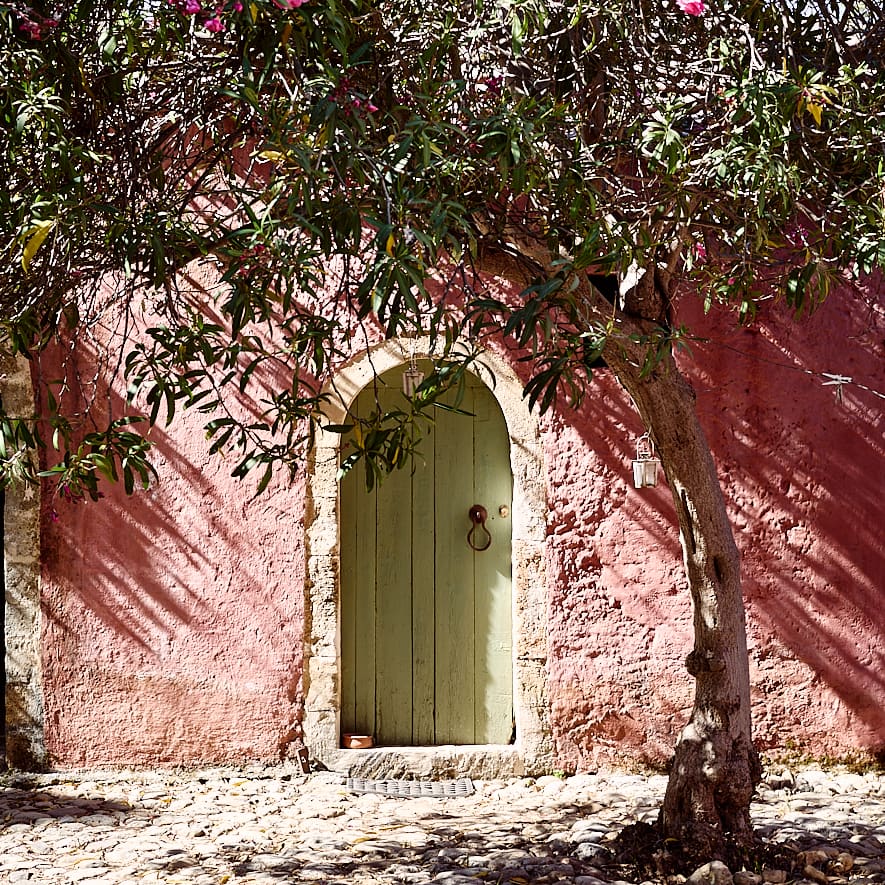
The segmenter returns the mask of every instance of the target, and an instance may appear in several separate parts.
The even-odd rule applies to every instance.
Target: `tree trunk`
[[[728,840],[745,847],[754,841],[749,812],[752,795],[762,773],[751,735],[749,668],[739,558],[712,454],[696,413],[694,392],[669,353],[646,375],[643,371],[650,339],[669,324],[668,274],[653,265],[615,306],[582,275],[577,279],[574,292],[584,311],[582,321],[600,328],[614,328],[602,353],[606,362],[630,394],[651,435],[663,465],[674,501],[694,616],[694,646],[685,663],[696,684],[693,712],[679,737],[659,823],[662,836],[678,840],[687,856],[709,859],[722,858]],[[529,284],[526,268],[493,248],[484,257],[484,270],[522,286]],[[508,236],[528,258],[552,275],[551,257],[537,240],[513,232]]]
[[[689,855],[708,858],[722,857],[727,838],[747,847],[753,839],[748,807],[761,772],[751,735],[749,671],[739,558],[710,448],[697,417],[694,392],[671,358],[666,359],[644,379],[638,370],[636,357],[624,359],[623,348],[606,359],[631,395],[653,438],[672,492],[680,528],[680,538],[694,612],[694,646],[685,663],[696,684],[693,712],[679,738],[659,823],[663,836],[678,840]]]

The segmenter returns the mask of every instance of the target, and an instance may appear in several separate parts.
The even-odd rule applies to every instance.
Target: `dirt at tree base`
[[[775,842],[757,837],[752,846],[741,845],[726,838],[723,850],[715,856],[701,856],[688,850],[676,839],[664,838],[657,826],[643,821],[624,828],[613,841],[606,846],[605,854],[595,857],[594,864],[609,881],[659,882],[668,885],[681,885],[705,864],[718,860],[725,864],[733,874],[742,871],[759,875],[764,871],[784,871],[787,882],[799,881],[825,883],[851,882],[856,877],[866,882],[877,881],[885,882],[885,873],[868,875],[862,866],[853,871],[839,867],[839,858],[844,856],[843,847],[837,843],[814,837]]]

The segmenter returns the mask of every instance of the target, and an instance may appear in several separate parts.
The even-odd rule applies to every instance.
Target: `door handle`
[[[492,542],[492,538],[485,524],[489,514],[484,506],[475,503],[469,510],[468,515],[473,525],[467,535],[467,540],[468,544],[474,551],[481,552],[489,548]],[[478,528],[485,534],[485,543],[481,544],[477,539],[476,534]]]

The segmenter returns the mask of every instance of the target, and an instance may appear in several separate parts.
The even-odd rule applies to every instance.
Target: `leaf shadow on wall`
[[[877,292],[836,292],[812,317],[797,321],[772,307],[751,330],[714,326],[692,366],[701,418],[711,440],[743,562],[744,590],[748,611],[758,742],[763,746],[782,746],[794,720],[799,734],[811,737],[810,750],[838,749],[846,728],[863,746],[885,747],[885,549],[881,542],[883,458],[882,398],[853,385],[840,391],[804,370],[848,376],[883,389],[881,342],[885,336],[884,286]]]
[[[42,525],[44,650],[49,732],[62,734],[83,752],[107,758],[111,753],[76,737],[77,720],[91,704],[105,717],[119,716],[132,741],[142,743],[143,762],[175,757],[175,745],[183,733],[204,733],[204,758],[222,758],[238,746],[228,727],[251,703],[257,721],[267,718],[267,732],[290,729],[297,718],[300,690],[303,571],[301,494],[285,480],[275,481],[261,499],[254,499],[254,478],[242,482],[229,477],[232,463],[207,456],[202,415],[180,415],[171,429],[153,428],[149,434],[161,479],[151,489],[126,496],[121,484],[103,484],[103,501],[77,503],[44,494]],[[128,411],[115,391],[109,401],[116,416]],[[77,358],[89,370],[91,354],[83,348]],[[104,419],[96,398],[93,416],[98,425]],[[210,721],[212,704],[218,709],[217,722]]]
[[[834,387],[803,370],[843,374],[882,391],[883,296],[883,286],[865,293],[838,291],[812,317],[797,322],[774,306],[749,330],[703,316],[694,302],[684,310],[690,328],[710,340],[693,344],[694,357],[679,359],[697,392],[699,417],[711,444],[741,556],[747,609],[756,736],[760,748],[783,746],[792,740],[815,755],[848,752],[857,746],[885,747],[885,552],[881,540],[883,459],[882,399],[860,388],[845,385],[838,400]],[[633,490],[629,485],[635,440],[644,430],[625,392],[604,374],[579,413],[562,412],[547,424],[558,434],[574,433],[593,454],[592,469],[604,476],[603,493],[589,488],[570,457],[548,464],[552,520],[548,539],[554,582],[570,586],[566,610],[551,625],[551,658],[555,672],[557,655],[607,655],[608,648],[594,648],[594,617],[578,649],[572,637],[584,610],[603,618],[624,617],[605,610],[604,600],[624,611],[631,636],[645,632],[645,652],[654,656],[654,626],[673,618],[672,594],[687,595],[672,499],[660,476],[657,489]],[[689,651],[691,646],[690,616],[677,624]],[[614,661],[625,683],[636,661]],[[575,563],[583,563],[595,579],[575,575]],[[603,683],[586,689],[599,696]]]

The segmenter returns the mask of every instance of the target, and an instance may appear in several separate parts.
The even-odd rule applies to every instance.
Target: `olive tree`
[[[298,469],[323,418],[323,389],[362,328],[388,335],[431,335],[438,359],[408,407],[341,424],[370,483],[407,462],[442,391],[457,384],[490,337],[503,342],[531,369],[524,393],[533,408],[581,401],[601,360],[624,385],[654,441],[672,493],[694,612],[695,646],[685,663],[696,684],[694,709],[680,736],[660,820],[661,832],[697,854],[720,854],[726,841],[751,843],[749,804],[760,770],[751,735],[748,667],[739,559],[711,452],[674,354],[692,335],[673,318],[676,298],[699,297],[708,311],[731,311],[737,323],[751,323],[761,302],[780,298],[797,312],[815,308],[838,278],[868,273],[885,262],[885,89],[881,57],[885,20],[879,0],[704,0],[593,2],[514,0],[375,4],[358,0],[236,0],[203,7],[202,0],[70,0],[27,7],[11,0],[0,4],[2,151],[0,302],[6,349],[32,357],[54,342],[95,343],[106,377],[127,376],[131,405],[98,426],[77,426],[64,406],[70,390],[46,389],[44,424],[21,414],[2,417],[3,480],[36,480],[32,449],[58,448],[45,473],[65,495],[96,497],[101,475],[133,487],[151,479],[149,446],[137,429],[189,408],[204,411],[211,450],[238,453],[236,476],[258,469],[262,490],[276,468]],[[254,421],[228,406],[267,365],[283,368],[286,379]],[[182,270],[202,261],[218,266],[219,284],[212,299],[197,300],[179,290]],[[149,329],[131,335],[145,299],[155,318]],[[98,334],[111,315],[119,335]]]

